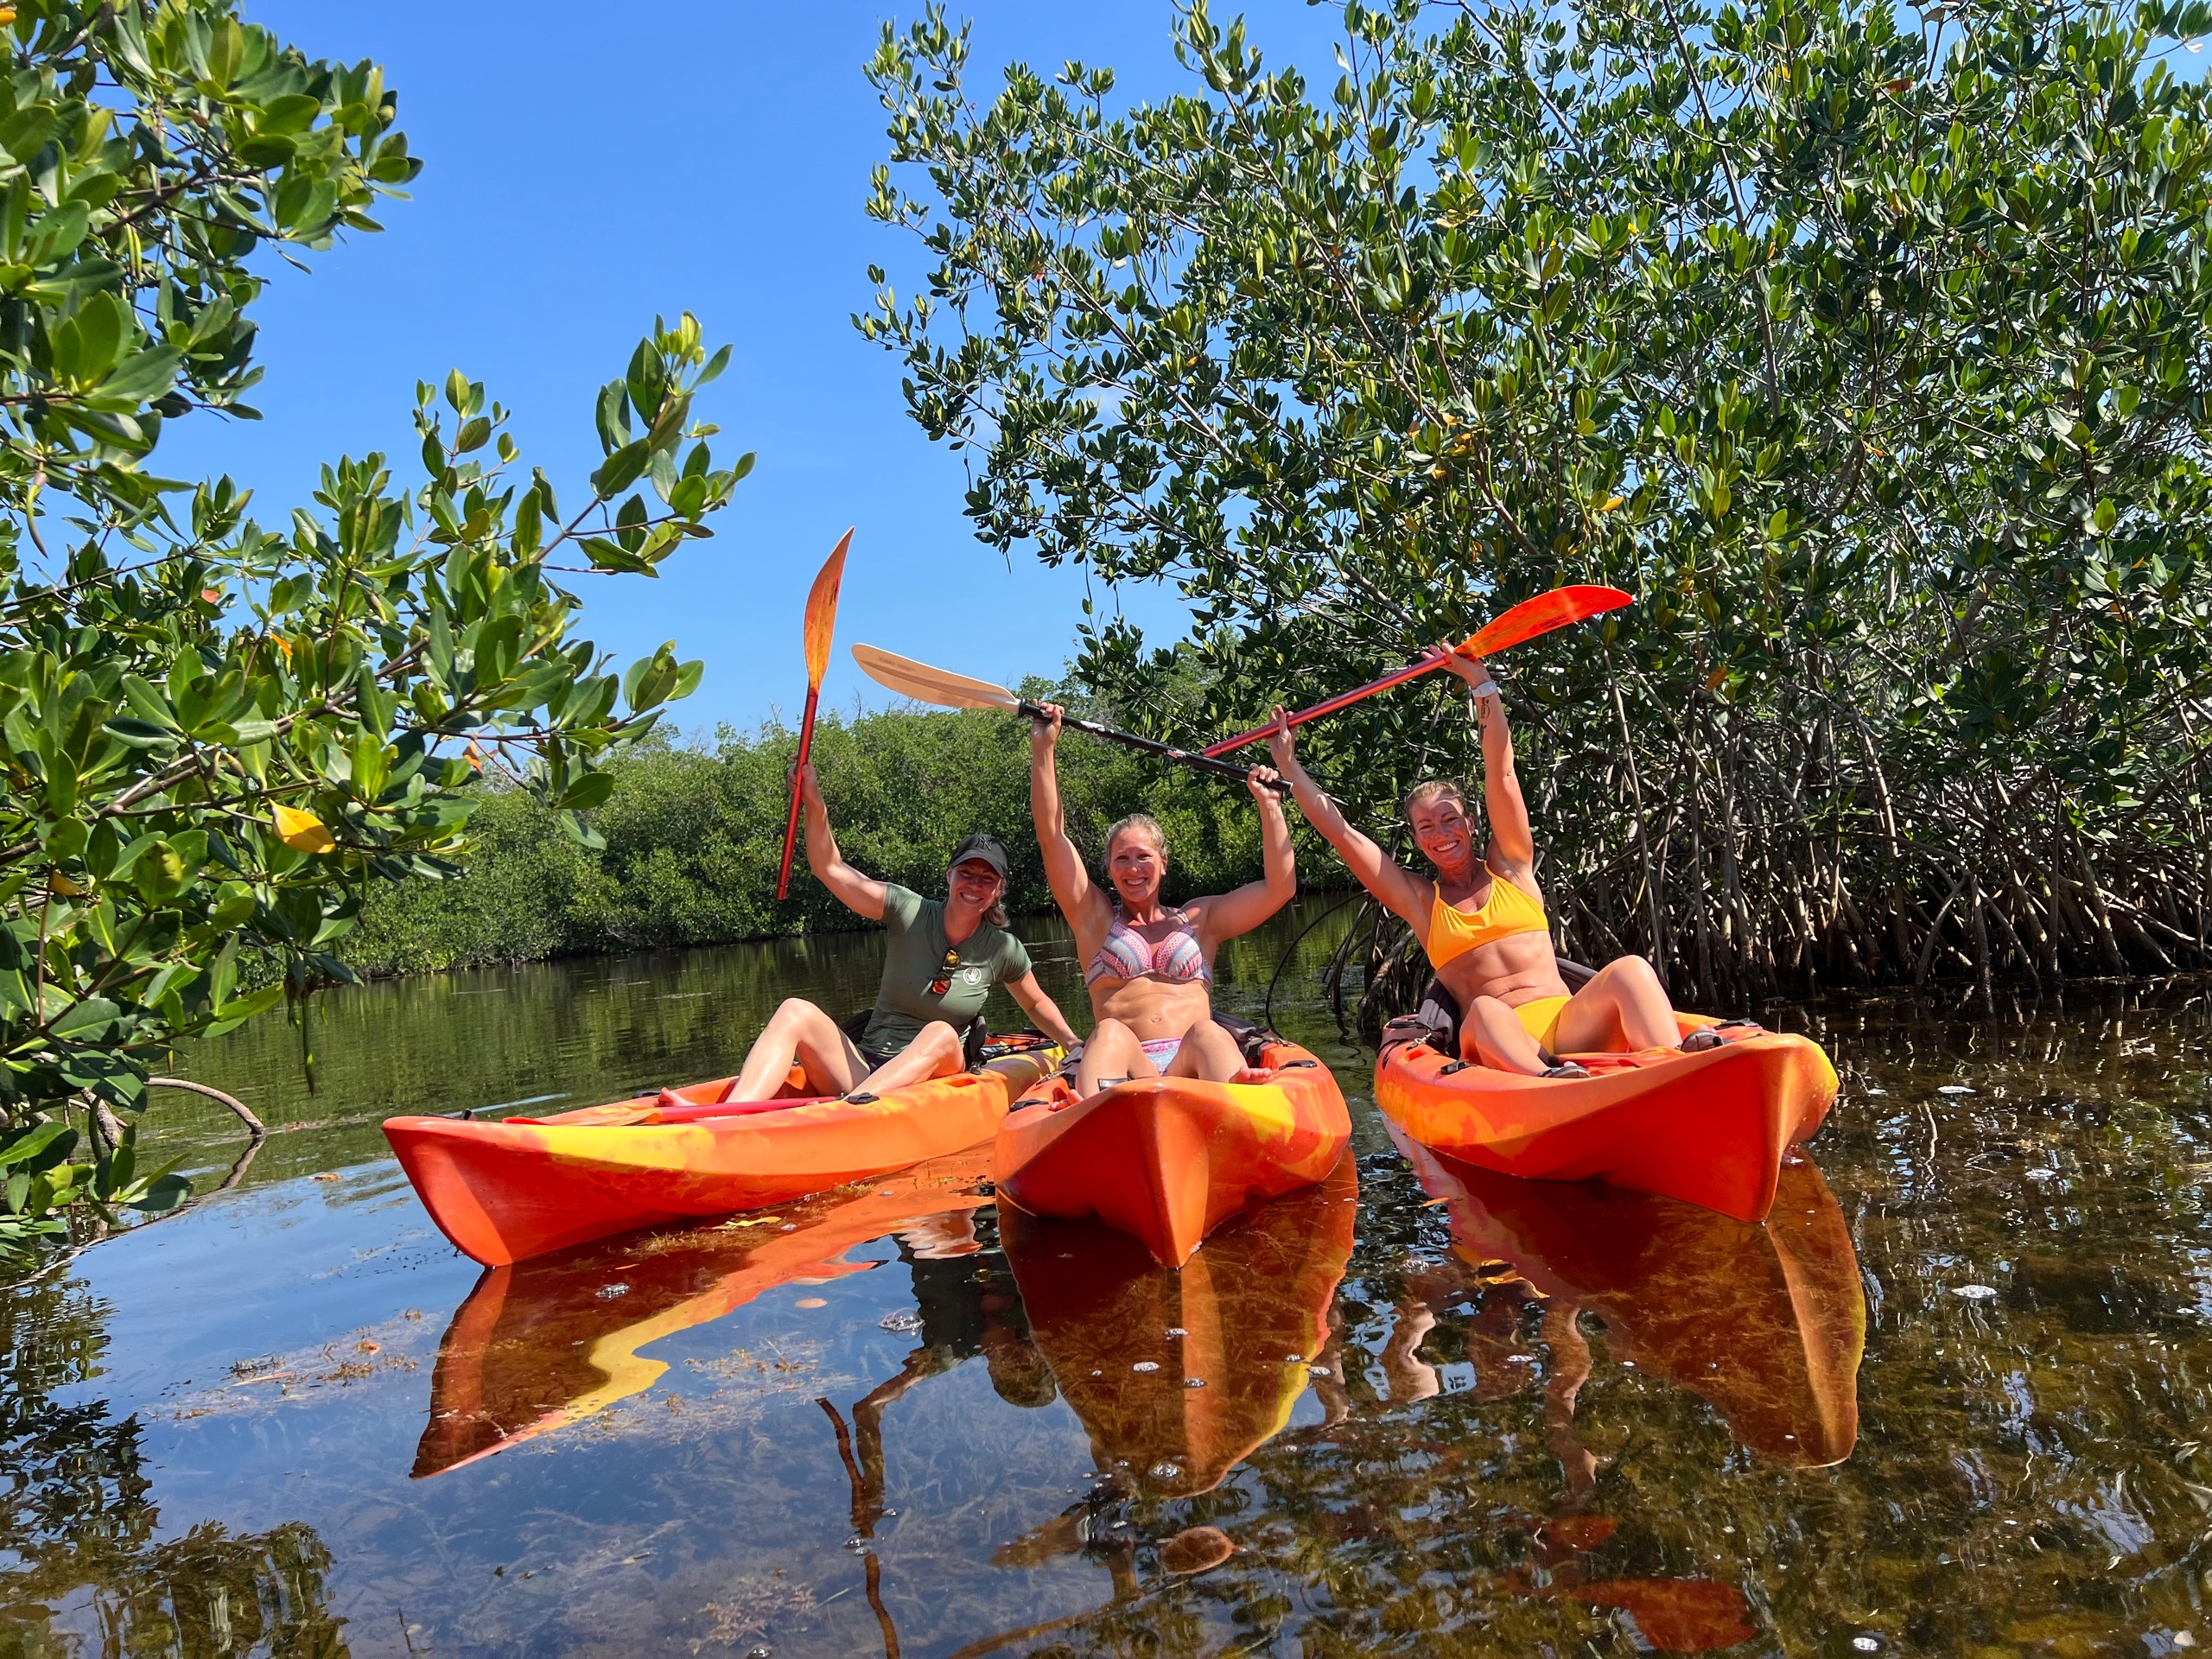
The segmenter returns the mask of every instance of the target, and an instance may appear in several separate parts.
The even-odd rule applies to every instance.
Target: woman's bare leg
[[[857,1050],[826,1013],[803,999],[788,998],[780,1005],[748,1051],[730,1100],[750,1101],[772,1098],[784,1083],[794,1058],[804,1066],[811,1087],[826,1094],[840,1094],[850,1089],[865,1070]]]
[[[1442,1385],[1434,1366],[1419,1357],[1419,1349],[1436,1324],[1433,1310],[1424,1301],[1410,1295],[1397,1306],[1395,1325],[1381,1358],[1392,1407],[1402,1407],[1433,1397],[1442,1392]]]
[[[1190,1027],[1183,1035],[1179,1051],[1168,1064],[1165,1075],[1223,1082],[1232,1081],[1245,1064],[1240,1046],[1233,1034],[1209,1017]]]
[[[1461,1039],[1462,1058],[1499,1070],[1530,1076],[1542,1076],[1548,1065],[1542,1051],[1510,1006],[1492,996],[1473,997],[1462,1020]]]
[[[1084,1098],[1113,1084],[1134,1078],[1159,1076],[1159,1069],[1144,1052],[1141,1041],[1124,1022],[1109,1018],[1100,1020],[1086,1041],[1074,1078],[1077,1096]]]
[[[880,1067],[859,1080],[849,1092],[881,1092],[928,1078],[952,1076],[963,1069],[963,1050],[959,1034],[947,1022],[932,1020],[912,1041]]]
[[[1647,1048],[1675,1048],[1681,1035],[1667,996],[1649,960],[1633,956],[1610,962],[1572,998],[1560,1015],[1554,1045],[1560,1052],[1634,1052]]]

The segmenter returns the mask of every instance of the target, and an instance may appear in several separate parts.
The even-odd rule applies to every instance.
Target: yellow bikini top
[[[1471,950],[1503,938],[1523,933],[1549,931],[1543,905],[1510,880],[1491,871],[1492,883],[1488,899],[1474,912],[1463,912],[1446,902],[1439,886],[1430,921],[1426,949],[1433,966],[1439,969]]]

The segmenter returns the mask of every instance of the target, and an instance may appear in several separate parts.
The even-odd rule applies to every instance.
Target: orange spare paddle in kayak
[[[816,719],[820,689],[831,653],[833,632],[844,559],[854,530],[849,528],[816,577],[806,604],[803,630],[808,684],[776,894],[778,900],[786,899],[801,809],[797,769],[807,764]]]
[[[1555,629],[1631,603],[1630,594],[1609,586],[1567,586],[1535,596],[1512,607],[1449,652],[1426,658],[1361,687],[1290,715],[1288,724],[1294,728],[1339,710],[1369,696],[1434,671],[1452,655],[1478,657],[1493,653]],[[1207,747],[1204,754],[1217,758],[1265,737],[1274,729],[1272,722]]]

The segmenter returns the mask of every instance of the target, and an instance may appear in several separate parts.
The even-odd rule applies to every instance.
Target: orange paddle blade
[[[1624,591],[1605,586],[1579,585],[1559,588],[1522,601],[1493,620],[1457,649],[1461,655],[1481,656],[1500,651],[1554,629],[1630,604],[1632,597]]]
[[[854,531],[849,528],[819,572],[810,591],[804,618],[804,643],[809,687],[819,689],[831,655],[834,628],[844,561]]]
[[[1606,586],[1566,586],[1517,603],[1448,653],[1427,657],[1363,685],[1290,715],[1287,723],[1294,728],[1333,713],[1365,698],[1433,671],[1449,659],[1449,655],[1480,656],[1509,647],[1549,631],[1633,602],[1629,594]],[[1273,728],[1272,723],[1211,744],[1202,753],[1216,759],[1267,736]]]

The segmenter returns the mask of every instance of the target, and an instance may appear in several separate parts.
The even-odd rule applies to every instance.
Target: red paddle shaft
[[[810,688],[804,706],[785,842],[776,894],[779,902],[787,897],[801,808],[801,793],[795,772],[808,764],[819,695],[818,688]]]
[[[1290,715],[1287,723],[1294,728],[1335,712],[1364,698],[1427,673],[1440,664],[1440,659],[1427,659],[1404,667],[1365,685]],[[1216,758],[1270,734],[1276,728],[1273,722],[1210,746],[1204,753]]]
[[[1632,602],[1630,594],[1616,588],[1575,584],[1538,594],[1513,607],[1452,651],[1431,656],[1387,674],[1377,680],[1288,716],[1288,725],[1295,728],[1439,668],[1453,655],[1479,657],[1516,645],[1537,635]],[[1264,737],[1274,729],[1273,722],[1209,746],[1203,753],[1214,759]]]

